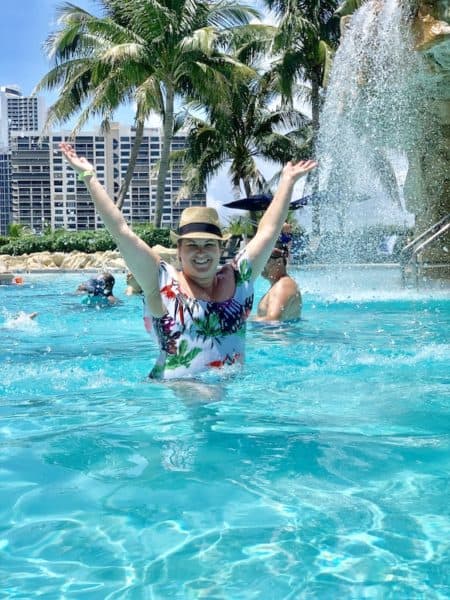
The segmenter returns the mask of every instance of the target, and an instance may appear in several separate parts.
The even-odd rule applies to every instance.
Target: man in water
[[[260,301],[258,307],[256,320],[268,322],[294,320],[299,319],[301,315],[302,302],[301,293],[294,279],[288,275],[286,268],[288,253],[288,248],[278,242],[276,246],[273,250],[262,272],[262,276],[269,280],[271,285],[269,290]]]

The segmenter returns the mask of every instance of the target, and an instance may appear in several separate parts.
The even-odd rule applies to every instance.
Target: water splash
[[[334,200],[322,212],[322,229],[348,231],[362,227],[361,223],[368,225],[377,223],[392,224],[397,223],[412,224],[412,216],[406,212],[402,195],[402,185],[408,166],[408,152],[423,140],[423,134],[426,97],[421,86],[421,74],[424,69],[421,56],[415,52],[409,23],[410,13],[406,3],[399,0],[369,0],[352,16],[335,57],[328,90],[321,117],[317,156],[321,165],[320,188],[328,191]]]
[[[38,323],[34,320],[38,313],[26,313],[22,311],[15,315],[5,314],[4,312],[5,321],[2,325],[3,329],[13,330],[17,330],[36,333],[39,328]]]

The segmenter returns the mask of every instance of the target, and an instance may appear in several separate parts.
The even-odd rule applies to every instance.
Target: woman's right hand
[[[80,173],[86,171],[90,171],[94,172],[94,166],[84,157],[79,157],[74,149],[72,145],[66,142],[62,142],[58,145],[63,155],[68,162],[77,173]]]

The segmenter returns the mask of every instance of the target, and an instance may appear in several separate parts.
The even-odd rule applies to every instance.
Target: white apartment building
[[[94,164],[98,178],[103,183],[111,198],[116,199],[127,167],[134,138],[134,129],[115,123],[107,133],[96,131],[81,133],[72,140],[69,131],[54,132],[43,139],[35,135],[12,134],[10,143],[11,151],[11,173],[12,221],[25,224],[38,233],[48,226],[54,229],[83,230],[98,229],[102,225],[84,184],[77,180],[74,172],[63,159],[58,147],[60,141],[71,140],[78,154],[85,157]],[[156,192],[156,177],[153,169],[161,155],[161,130],[147,127],[144,133],[130,187],[123,206],[123,214],[130,224],[152,222],[155,210]],[[181,212],[186,206],[206,205],[206,193],[195,195],[188,199],[176,200],[182,184],[181,166],[170,169],[166,182],[162,224],[168,227],[176,227]],[[185,135],[180,133],[173,139],[172,150],[182,148],[185,143]]]
[[[11,135],[20,133],[24,134],[29,133],[39,134],[42,130],[46,116],[46,109],[44,99],[41,97],[23,96],[18,86],[14,85],[8,85],[4,86],[0,86],[0,150],[4,150],[10,146]]]
[[[10,219],[11,204],[10,183],[10,157],[8,151],[0,151],[0,235],[5,235],[7,232]]]
[[[0,234],[5,234],[12,219],[11,211],[12,207],[10,171],[10,143],[12,135],[39,135],[45,122],[46,114],[44,99],[40,97],[23,96],[20,89],[17,85],[0,86]]]

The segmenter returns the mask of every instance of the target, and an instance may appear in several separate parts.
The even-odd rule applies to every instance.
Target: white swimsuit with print
[[[187,296],[181,291],[176,269],[164,261],[160,262],[159,273],[160,293],[167,312],[161,317],[153,317],[144,303],[144,321],[147,330],[152,332],[158,343],[161,352],[149,376],[156,379],[167,379],[191,377],[205,370],[243,362],[245,351],[245,341],[246,323],[253,304],[253,284],[250,280],[251,274],[251,267],[244,249],[231,264],[222,266],[220,270],[233,268],[236,286],[233,296],[228,300],[217,302],[197,299]]]

